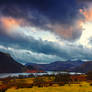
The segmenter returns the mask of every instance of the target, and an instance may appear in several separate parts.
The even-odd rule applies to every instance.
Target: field
[[[51,87],[43,87],[37,88],[39,87],[27,88],[23,88],[17,89],[11,88],[6,91],[7,92],[92,92],[92,86],[88,85],[90,84],[86,82],[82,82],[79,84],[69,84],[71,85],[66,84],[65,86],[59,86],[55,85]]]
[[[89,75],[76,75],[62,74],[59,74],[55,75],[46,75],[34,77],[32,76],[28,77],[24,76],[14,77],[8,77],[0,80],[0,92],[92,92],[92,77],[89,73]]]

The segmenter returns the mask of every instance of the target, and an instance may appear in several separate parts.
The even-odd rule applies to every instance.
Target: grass
[[[45,87],[37,88],[39,87],[27,88],[23,88],[17,89],[11,88],[6,91],[7,92],[92,92],[92,86],[88,85],[90,84],[86,82],[82,82],[79,84],[72,84],[70,85],[66,84],[65,86],[61,86],[53,87],[54,86],[49,87]]]
[[[29,83],[33,83],[33,79],[35,78],[27,78],[23,79],[16,79],[16,82],[22,82]]]

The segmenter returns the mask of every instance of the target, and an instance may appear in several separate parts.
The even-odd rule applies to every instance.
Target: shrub
[[[36,77],[33,82],[33,84],[34,86],[43,87],[45,83],[44,79],[40,77]]]
[[[7,89],[0,89],[0,92],[6,92]]]
[[[70,76],[69,74],[58,74],[57,76],[56,74],[54,81],[56,82],[60,82],[69,83],[71,81]]]
[[[31,84],[16,84],[17,89],[20,88],[32,88],[34,86]]]
[[[92,86],[92,83],[90,83],[90,86]]]
[[[87,80],[92,80],[92,71],[91,71],[87,73],[87,78],[86,76]]]

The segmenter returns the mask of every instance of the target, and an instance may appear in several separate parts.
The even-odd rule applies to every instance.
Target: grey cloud
[[[49,29],[58,34],[63,38],[66,40],[74,40],[78,39],[81,35],[81,27],[77,26],[78,28],[74,28],[75,25],[77,25],[76,22],[76,21],[81,19],[82,18],[84,17],[79,13],[79,9],[83,7],[84,6],[80,4],[75,0],[69,0],[71,1],[65,0],[57,0],[59,1],[55,0],[34,0],[28,1],[30,0],[24,1],[26,0],[20,1],[22,0],[18,1],[13,1],[9,0],[7,4],[7,1],[6,3],[2,1],[3,5],[2,3],[0,7],[1,16],[5,16],[10,17],[11,15],[11,17],[20,19],[21,18],[26,20],[27,21],[25,25],[26,25],[30,24],[29,25],[31,24],[32,26],[39,27],[43,29]],[[62,27],[62,23],[63,24],[65,28],[64,30],[66,30],[66,35],[69,31],[70,32],[72,31],[68,30],[67,25],[71,27],[72,25],[73,29],[72,32],[72,37],[68,38],[64,37],[64,35],[62,33],[63,30],[61,29],[58,30],[62,32],[61,33],[54,29],[47,26],[49,24],[53,25],[53,26],[57,24],[57,25],[61,25]],[[21,1],[21,5],[20,3]],[[28,24],[27,23],[28,21]]]
[[[39,63],[39,62],[43,63],[41,62],[45,63],[54,62],[55,60],[59,60],[63,61],[61,60],[76,59],[86,60],[90,60],[92,59],[91,55],[92,57],[91,49],[85,48],[84,48],[80,45],[72,44],[74,43],[70,44],[65,42],[67,44],[63,45],[59,45],[58,43],[46,41],[38,40],[36,40],[33,38],[29,39],[28,41],[28,39],[24,41],[23,39],[18,39],[14,41],[14,40],[10,42],[5,42],[0,43],[1,44],[6,47],[7,47],[6,52],[7,50],[10,54],[11,53],[11,49],[8,48],[11,48],[16,49],[14,50],[12,50],[12,54],[16,60],[20,60],[22,62],[34,62]],[[32,53],[36,53],[37,54],[32,54]],[[13,46],[16,45],[18,46]],[[17,49],[17,52],[16,50]]]

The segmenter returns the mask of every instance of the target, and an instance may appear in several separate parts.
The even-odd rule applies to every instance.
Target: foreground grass
[[[24,88],[16,89],[12,88],[7,90],[6,92],[92,92],[92,86],[88,85],[90,84],[86,82],[83,82],[79,84],[72,84],[69,86],[68,84],[64,86],[50,87],[45,87],[37,88],[39,87],[28,88]]]

